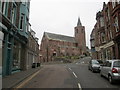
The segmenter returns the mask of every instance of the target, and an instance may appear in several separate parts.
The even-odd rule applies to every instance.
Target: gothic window
[[[78,33],[78,29],[76,29],[76,33]]]

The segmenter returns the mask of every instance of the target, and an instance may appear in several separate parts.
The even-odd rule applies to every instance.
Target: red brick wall
[[[76,47],[75,48],[75,44],[71,42],[59,41],[54,40],[50,40],[46,37],[43,37],[40,48],[40,55],[42,55],[41,59],[41,63],[42,62],[52,61],[54,56],[53,55],[54,52],[56,52],[56,56],[60,57],[61,56],[69,56],[80,55],[79,49]],[[48,46],[48,50],[47,48]],[[48,60],[47,58],[48,56]]]
[[[85,51],[86,53],[86,44],[85,31],[85,27],[83,26],[79,26],[75,27],[75,39],[78,44],[78,47],[82,50],[81,53],[82,55]]]

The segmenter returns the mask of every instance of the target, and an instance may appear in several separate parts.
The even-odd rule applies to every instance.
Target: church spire
[[[82,26],[80,19],[80,17],[78,17],[78,21],[77,26]]]

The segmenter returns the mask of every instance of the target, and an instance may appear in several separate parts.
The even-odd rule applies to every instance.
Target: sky
[[[93,29],[96,22],[96,13],[101,10],[102,10],[103,6],[103,1],[101,0],[31,0],[30,5],[30,19],[31,27],[36,33],[36,37],[40,38],[39,39],[39,45],[41,42],[41,38],[42,40],[43,34],[44,32],[48,32],[58,34],[67,35],[65,36],[70,36],[74,37],[74,27],[78,26],[77,25],[78,17],[80,17],[81,22],[84,27],[85,25],[86,37],[86,44],[90,49],[90,36],[92,29]],[[106,2],[108,2],[108,0],[103,0]]]

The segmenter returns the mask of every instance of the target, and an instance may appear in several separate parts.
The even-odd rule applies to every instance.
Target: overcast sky
[[[36,35],[39,39],[39,45],[41,42],[41,38],[42,40],[43,34],[44,32],[48,32],[52,33],[61,34],[69,36],[74,36],[74,27],[77,25],[78,17],[80,17],[82,25],[85,26],[86,36],[86,43],[90,48],[90,34],[96,22],[96,13],[103,8],[103,4],[102,0],[68,0],[31,0],[30,9],[30,22],[32,26],[32,28],[36,33]],[[108,0],[106,0],[107,3]],[[95,2],[98,1],[100,2]]]

